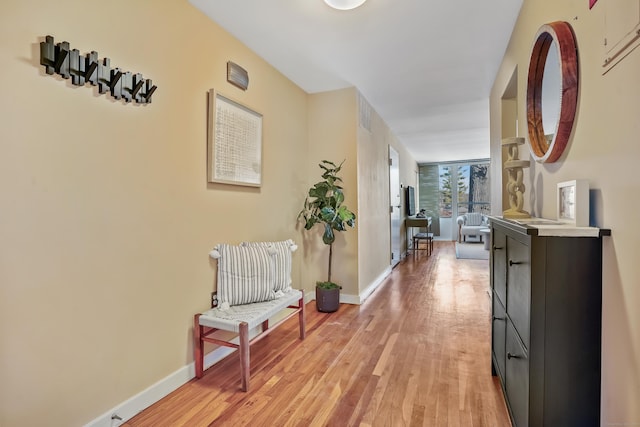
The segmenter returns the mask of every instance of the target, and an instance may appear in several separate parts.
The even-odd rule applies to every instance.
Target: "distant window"
[[[480,212],[486,214],[490,214],[490,198],[489,161],[473,163],[462,163],[432,164],[420,165],[418,181],[419,185],[419,200],[417,209],[425,209],[428,216],[433,217],[436,230],[433,231],[437,233],[438,218],[451,218],[469,212]]]

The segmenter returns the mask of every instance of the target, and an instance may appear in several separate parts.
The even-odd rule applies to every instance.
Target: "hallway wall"
[[[493,157],[499,153],[502,134],[501,98],[517,68],[517,89],[518,135],[527,135],[525,98],[530,53],[536,32],[542,24],[560,20],[570,23],[576,35],[579,64],[579,99],[573,133],[566,150],[557,163],[539,164],[531,160],[531,166],[526,172],[525,209],[539,217],[556,218],[556,183],[575,179],[588,179],[590,186],[590,214],[592,226],[612,229],[612,236],[604,239],[603,281],[602,376],[602,426],[640,424],[640,338],[640,267],[636,257],[640,231],[637,225],[637,213],[640,209],[640,199],[636,195],[640,186],[640,175],[635,173],[640,157],[640,146],[637,142],[640,131],[640,85],[637,78],[640,73],[640,49],[633,50],[617,65],[603,76],[604,41],[608,30],[621,27],[628,16],[633,16],[633,2],[613,2],[608,5],[617,12],[607,14],[607,1],[601,0],[590,11],[587,0],[559,2],[552,0],[525,0],[491,93],[491,152]],[[527,159],[528,150],[525,146],[521,151],[521,159]],[[499,191],[497,179],[493,184],[493,191]],[[632,10],[628,13],[623,12],[627,6]],[[500,213],[494,205],[494,213]]]

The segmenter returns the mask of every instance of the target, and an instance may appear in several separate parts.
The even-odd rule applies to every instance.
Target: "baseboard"
[[[392,269],[390,265],[360,294],[360,304],[362,304],[382,283],[391,273]]]
[[[304,296],[304,303],[306,304],[312,301],[315,301],[315,290],[314,290],[310,292],[309,291],[305,291]]]
[[[362,292],[358,295],[348,294],[341,293],[340,298],[340,302],[343,303],[358,305],[362,304],[377,288],[386,278],[390,274],[392,270],[391,266],[389,266]]]
[[[124,402],[118,405],[86,424],[85,427],[118,427],[142,411],[188,382],[195,377],[195,367],[193,362],[192,362],[171,374]],[[204,365],[205,369],[215,364],[236,350],[228,347],[219,347],[206,355],[204,359]],[[121,420],[111,418],[116,414]],[[256,330],[249,334],[252,336],[258,331]]]
[[[340,294],[340,303],[343,303],[356,305],[360,305],[361,303],[360,297],[358,295],[346,294],[342,292]]]

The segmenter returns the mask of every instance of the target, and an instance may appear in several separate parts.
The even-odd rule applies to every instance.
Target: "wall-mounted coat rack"
[[[150,79],[144,79],[142,74],[123,71],[118,68],[111,68],[109,57],[99,61],[97,52],[93,51],[82,57],[77,49],[70,49],[69,43],[65,41],[55,45],[53,36],[46,36],[45,41],[40,43],[40,64],[44,66],[46,73],[51,75],[56,73],[65,79],[71,79],[73,85],[82,86],[87,82],[94,86],[98,85],[98,92],[102,94],[108,91],[114,99],[123,99],[127,102],[135,101],[140,104],[146,104],[151,103],[151,97],[157,88]]]

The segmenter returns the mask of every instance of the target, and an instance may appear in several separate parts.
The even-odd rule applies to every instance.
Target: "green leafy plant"
[[[310,230],[317,224],[322,225],[323,229],[322,241],[329,246],[328,273],[328,279],[324,282],[317,282],[317,286],[327,289],[340,288],[340,286],[332,282],[331,278],[333,245],[337,232],[345,231],[347,226],[354,227],[356,216],[343,204],[344,200],[343,189],[341,185],[342,180],[338,175],[345,161],[337,165],[330,161],[322,160],[319,166],[323,171],[322,180],[310,188],[303,207],[298,216],[298,220],[304,221],[305,230]]]

